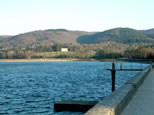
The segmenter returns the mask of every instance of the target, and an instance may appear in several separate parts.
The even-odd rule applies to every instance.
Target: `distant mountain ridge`
[[[77,40],[79,43],[84,44],[92,44],[96,43],[94,44],[102,43],[106,41],[112,41],[120,43],[128,44],[135,43],[144,43],[153,42],[152,38],[149,38],[148,33],[146,35],[143,31],[127,28],[117,28],[113,29],[107,30],[103,32],[99,32],[92,35],[86,35],[80,36]]]
[[[154,29],[144,30],[137,30],[129,28],[116,28],[108,30],[101,32],[94,32],[78,31],[74,31],[63,29],[51,29],[35,31],[25,33],[14,36],[0,36],[0,48],[2,49],[6,48],[10,49],[15,48],[19,48],[34,47],[40,45],[45,45],[43,46],[50,45],[55,43],[68,44],[76,44],[74,45],[81,44],[98,44],[110,41],[113,42],[128,44],[137,43],[154,43]]]
[[[154,39],[154,28],[147,30],[144,31],[144,32],[147,36]]]
[[[12,36],[6,35],[0,35],[0,40],[10,37]]]
[[[76,31],[72,31],[64,29],[50,29],[46,30],[42,30],[30,32],[9,37],[7,39],[3,39],[3,41],[1,38],[0,46],[6,48],[20,48],[31,47],[39,45],[49,45],[54,43],[69,44],[79,44],[76,41],[76,39],[80,36],[90,34],[92,34],[92,32]]]

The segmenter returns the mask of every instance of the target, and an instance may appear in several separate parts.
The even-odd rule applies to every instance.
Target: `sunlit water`
[[[110,71],[103,70],[111,67],[111,63],[95,62],[0,62],[0,115],[75,115],[79,115],[84,113],[71,113],[67,112],[55,113],[53,111],[53,105],[55,101],[66,100],[84,100],[91,101],[95,100],[96,101],[101,99],[105,96],[109,95],[111,92],[111,75]],[[116,88],[117,88],[124,84],[128,80],[138,72],[132,71],[127,72],[125,71],[117,71],[116,74]],[[124,63],[123,68],[143,68],[148,65],[143,65],[135,63]],[[119,68],[119,63],[116,63],[116,68]]]

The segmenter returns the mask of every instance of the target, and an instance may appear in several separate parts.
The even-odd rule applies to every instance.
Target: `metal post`
[[[122,69],[122,62],[120,60],[120,69]]]
[[[115,91],[115,76],[116,72],[115,68],[115,64],[116,63],[112,62],[112,68],[111,72],[112,76],[112,92]]]

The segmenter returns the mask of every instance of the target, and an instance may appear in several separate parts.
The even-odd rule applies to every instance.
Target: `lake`
[[[83,113],[73,113],[67,112],[53,113],[53,105],[55,101],[66,100],[87,100],[91,101],[95,100],[96,101],[100,100],[111,93],[111,75],[110,71],[104,70],[112,67],[110,62],[82,62],[78,61],[76,62],[0,62],[0,115],[41,115],[78,115]],[[136,71],[117,71],[116,74],[116,88],[122,86],[125,82],[139,72]],[[129,63],[124,63],[122,68],[143,68],[148,66],[147,64]],[[119,62],[116,63],[116,68],[119,68],[120,66]]]

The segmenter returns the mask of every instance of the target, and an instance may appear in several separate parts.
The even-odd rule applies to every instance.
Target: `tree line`
[[[78,58],[87,59],[91,58],[100,59],[117,59],[121,58],[132,59],[154,59],[154,46],[142,46],[134,45],[132,46],[117,44],[109,42],[110,43],[99,44],[101,45],[96,44],[92,45],[81,45],[55,44],[51,46],[38,46],[33,48],[15,49],[5,50],[1,50],[0,53],[0,59],[21,59],[40,58]],[[69,49],[69,52],[60,52],[61,48],[63,48],[64,47]],[[59,52],[60,53],[55,53],[55,52]]]

